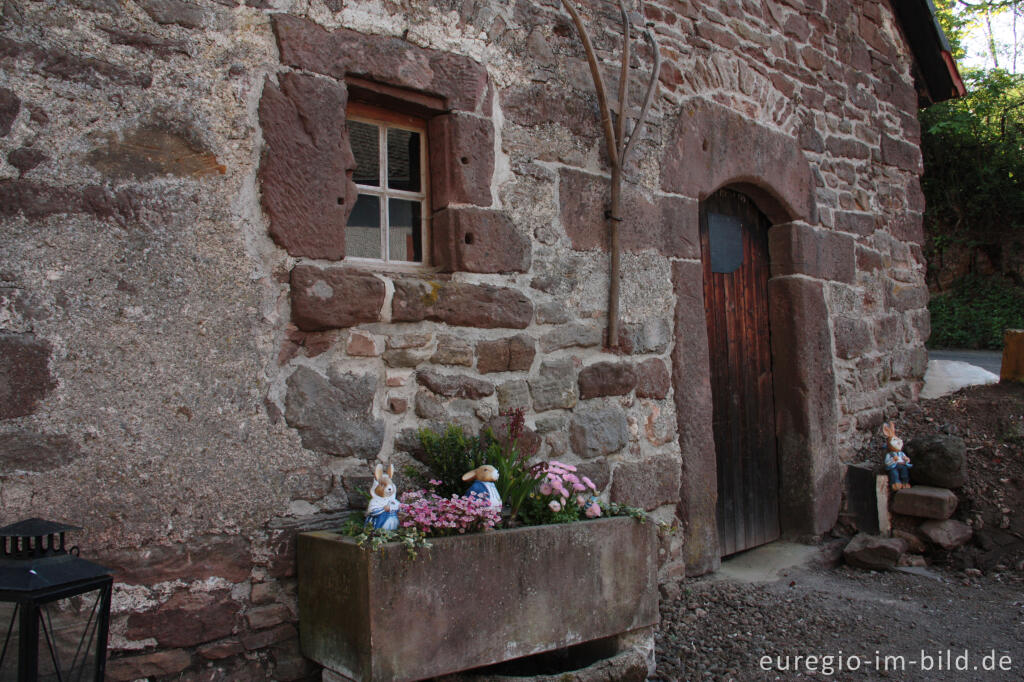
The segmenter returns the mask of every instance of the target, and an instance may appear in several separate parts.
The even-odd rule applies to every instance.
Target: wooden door
[[[727,556],[777,539],[780,535],[778,505],[778,466],[775,431],[767,291],[769,271],[767,239],[768,222],[748,197],[735,191],[721,190],[702,203],[700,228],[713,403],[713,425],[717,462],[718,491],[717,520],[722,556]]]

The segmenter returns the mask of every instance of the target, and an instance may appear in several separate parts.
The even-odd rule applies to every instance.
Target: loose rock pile
[[[925,548],[908,548],[909,552],[922,553],[931,564],[958,569],[976,569],[986,573],[1012,573],[1024,576],[1024,453],[1024,383],[1002,383],[968,388],[951,395],[906,406],[896,418],[897,430],[907,441],[905,449],[914,464],[911,474],[914,490],[921,484],[950,488],[959,500],[950,520],[913,524],[899,516],[893,518],[893,535],[908,540],[911,536],[923,541]],[[877,452],[864,451],[865,459],[877,459]]]

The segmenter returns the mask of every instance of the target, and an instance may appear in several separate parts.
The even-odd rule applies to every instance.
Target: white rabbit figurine
[[[394,474],[393,465],[389,465],[387,473],[385,475],[382,465],[378,463],[375,468],[374,474],[376,482],[370,489],[371,496],[366,513],[366,523],[376,529],[391,530],[396,530],[399,524],[398,517],[399,503],[396,498],[396,487],[392,480]]]
[[[492,508],[500,510],[502,505],[502,500],[495,484],[499,477],[499,472],[494,466],[484,465],[466,473],[462,477],[463,482],[473,480],[474,482],[467,491],[466,495],[476,495],[488,501]]]

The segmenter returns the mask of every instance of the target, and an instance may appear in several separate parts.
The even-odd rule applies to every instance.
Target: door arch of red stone
[[[695,234],[681,236],[695,240],[699,222],[699,201],[726,187],[748,195],[773,225],[768,231],[771,272],[768,294],[779,470],[779,516],[783,535],[790,537],[819,534],[831,528],[837,518],[840,499],[839,466],[836,456],[837,406],[831,339],[824,281],[799,275],[808,249],[813,249],[818,219],[812,172],[797,140],[715,103],[698,97],[684,105],[663,160],[661,182],[664,192],[696,199],[686,205],[692,215],[680,216],[679,223]],[[674,260],[673,281],[676,297],[673,380],[682,464],[682,480],[677,513],[687,531],[685,554],[687,574],[696,575],[717,569],[721,554],[716,521],[717,482],[708,340],[704,304],[702,263],[698,260]]]

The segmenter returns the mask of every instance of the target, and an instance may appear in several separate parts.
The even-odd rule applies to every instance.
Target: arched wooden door
[[[717,520],[721,552],[723,557],[779,538],[779,488],[771,362],[767,284],[769,269],[767,238],[768,221],[749,198],[738,192],[722,189],[701,203],[700,229],[713,404],[713,426],[717,460],[718,493]]]

